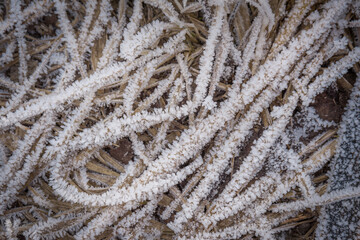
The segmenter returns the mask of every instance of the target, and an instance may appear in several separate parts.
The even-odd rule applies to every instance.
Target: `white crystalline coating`
[[[295,120],[298,124],[298,127],[293,128],[293,135],[294,141],[299,142],[301,138],[305,138],[309,136],[312,132],[319,132],[321,131],[325,128],[334,127],[338,125],[333,121],[330,121],[324,120],[317,114],[315,109],[312,107],[304,107],[301,112],[297,113],[295,116]]]
[[[210,98],[212,97],[206,97],[204,100],[204,102],[202,104],[206,109],[211,110],[215,108],[216,107],[216,103]]]
[[[348,240],[360,232],[360,179],[360,73],[355,84],[348,77],[357,71],[360,58],[359,33],[355,28],[359,26],[360,10],[358,0],[297,1],[272,1],[264,0],[228,1],[206,0],[197,1],[139,0],[130,1],[90,0],[86,1],[48,0],[23,1],[12,0],[4,7],[0,2],[0,101],[0,223],[0,239],[15,239],[19,236],[29,239],[96,239],[100,238],[143,239],[233,239],[240,238],[283,239],[294,224],[283,224],[306,209],[322,208],[316,233],[318,239],[340,238]],[[314,101],[316,96],[338,82],[348,92],[352,92],[340,124],[322,119]],[[331,169],[325,194],[325,175],[318,176],[319,170],[325,171],[329,165]],[[49,16],[56,20],[48,29],[42,25]]]
[[[352,188],[360,186],[360,160],[359,156],[360,150],[360,76],[358,75],[349,100],[346,107],[346,111],[342,118],[339,131],[339,142],[336,154],[331,164],[330,181],[329,191],[336,191],[349,189],[350,193],[353,191]],[[320,224],[320,227],[317,231],[317,235],[319,239],[325,239],[329,237],[338,237],[344,239],[349,239],[356,235],[359,227],[360,217],[360,197],[358,196],[357,198],[346,200],[323,207]]]
[[[171,24],[165,22],[161,22],[157,20],[141,28],[139,32],[133,36],[129,36],[129,37],[128,41],[124,42],[120,45],[120,52],[122,57],[128,60],[134,60],[136,56],[140,54],[142,50],[147,48],[155,42],[159,37],[167,28],[171,27]]]

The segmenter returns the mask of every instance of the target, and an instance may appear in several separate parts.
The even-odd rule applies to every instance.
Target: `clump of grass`
[[[75,1],[14,1],[0,4],[0,167],[0,237],[10,239],[182,239],[293,238],[323,238],[331,221],[324,224],[328,211],[326,206],[359,196],[360,191],[358,183],[334,189],[328,176],[329,169],[336,176],[336,162],[343,163],[344,152],[356,157],[356,144],[343,149],[346,125],[357,119],[357,114],[343,113],[348,99],[351,107],[356,110],[359,80],[359,30],[360,6],[355,1],[265,0],[231,1],[101,0]],[[340,111],[329,115],[327,108],[334,101]]]

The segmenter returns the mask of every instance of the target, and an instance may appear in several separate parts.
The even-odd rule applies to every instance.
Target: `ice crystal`
[[[360,88],[359,3],[355,0],[245,0],[132,0],[89,0],[85,1],[51,0],[8,0],[0,4],[0,239],[57,239],[232,239],[245,237],[267,239],[292,237],[291,229],[304,223],[314,224],[303,234],[325,238],[356,239],[359,233],[359,217]],[[341,123],[323,119],[321,113],[325,110],[341,119]],[[328,94],[329,88],[335,93],[329,97],[331,104],[320,96]],[[337,105],[337,111],[324,109],[332,104]]]

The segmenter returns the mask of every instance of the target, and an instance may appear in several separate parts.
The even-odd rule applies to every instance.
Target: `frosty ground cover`
[[[357,239],[360,235],[360,187],[359,183],[360,121],[360,2],[355,0],[201,0],[197,1],[175,0],[86,0],[69,1],[55,0],[8,0],[0,4],[0,239],[305,239]]]

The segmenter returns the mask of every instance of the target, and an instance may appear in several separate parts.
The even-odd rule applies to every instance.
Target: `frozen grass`
[[[254,238],[265,239],[327,238],[336,235],[355,239],[360,230],[355,212],[359,207],[359,117],[360,3],[355,0],[286,0],[206,1],[154,0],[20,1],[15,0],[0,3],[0,177],[0,238],[61,239],[222,239]]]

